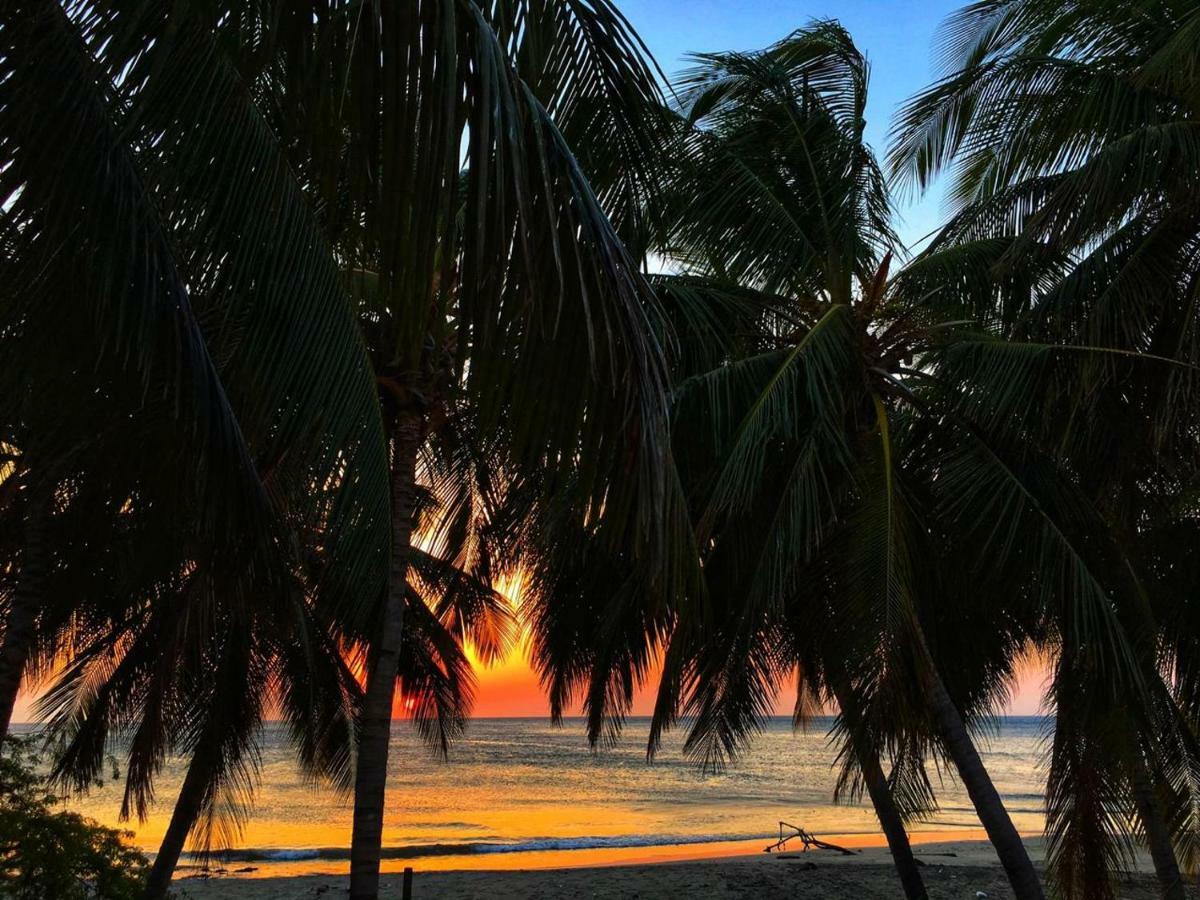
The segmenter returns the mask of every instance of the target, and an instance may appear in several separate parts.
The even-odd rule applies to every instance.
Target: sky
[[[760,0],[615,0],[669,77],[688,66],[688,53],[730,50],[746,51],[765,47],[815,19],[836,18],[846,27],[871,64],[866,136],[882,160],[889,126],[896,108],[936,77],[932,56],[933,37],[943,19],[964,3],[948,0]],[[477,716],[546,716],[548,705],[524,656],[517,652],[491,670],[480,670],[475,712]],[[900,207],[899,237],[910,247],[938,226],[941,196],[936,185],[925,199]],[[1031,715],[1039,711],[1045,676],[1044,667],[1032,662],[1023,671],[1007,711],[1013,714]],[[633,713],[647,715],[653,704],[650,690],[642,690],[635,701]],[[787,715],[794,700],[794,689],[781,693],[776,711]]]
[[[903,102],[937,77],[932,55],[933,37],[945,17],[966,4],[963,0],[743,0],[614,0],[644,41],[668,77],[689,66],[689,53],[732,50],[743,51],[765,48],[813,20],[835,18],[845,26],[871,65],[868,99],[866,137],[882,161],[886,148],[888,131],[893,114]],[[901,207],[898,228],[901,239],[910,247],[938,226],[941,194],[936,185],[925,200]]]
[[[688,66],[688,53],[730,50],[751,50],[765,47],[814,19],[837,18],[847,28],[872,65],[867,115],[867,138],[882,158],[891,117],[901,103],[935,78],[931,49],[934,34],[945,17],[963,4],[952,0],[689,0],[615,0],[668,76]],[[520,649],[496,667],[480,670],[475,709],[476,716],[546,716],[549,705]],[[899,235],[910,247],[938,225],[940,194],[936,186],[926,199],[900,207]],[[1038,712],[1045,675],[1044,668],[1031,664],[1023,674],[1008,710],[1015,715]],[[650,690],[643,690],[634,704],[634,714],[648,714],[652,704]],[[777,711],[787,714],[794,699],[794,691],[782,693]],[[28,715],[28,701],[20,702],[15,717],[18,722]]]
[[[489,668],[476,664],[477,684],[473,715],[480,718],[503,717],[546,717],[549,713],[548,702],[528,661],[526,649],[523,645],[514,649],[505,660]],[[1046,667],[1037,660],[1029,660],[1020,669],[1015,687],[1005,712],[1011,715],[1032,715],[1044,712],[1041,704],[1046,678]],[[652,712],[657,673],[653,672],[647,683],[636,693],[631,713],[636,716],[646,716]],[[775,711],[777,715],[791,715],[796,693],[794,686],[788,685],[781,690],[776,700]],[[574,708],[569,714],[578,714],[579,710]]]

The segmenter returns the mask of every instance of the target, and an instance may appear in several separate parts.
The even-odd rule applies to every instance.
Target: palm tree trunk
[[[1140,751],[1134,751],[1132,765],[1132,783],[1134,799],[1150,851],[1156,874],[1164,900],[1186,900],[1186,893],[1168,826],[1163,815],[1161,804],[1150,769]]]
[[[154,861],[143,896],[145,900],[161,900],[166,897],[176,867],[189,835],[203,807],[204,799],[215,770],[214,752],[210,740],[202,738],[194,752],[174,808],[170,822]]]
[[[868,793],[885,836],[907,900],[927,900],[928,895],[909,841],[903,819],[896,806],[876,752],[857,737],[858,714],[847,692],[834,685],[834,692],[843,716],[847,719],[854,751]]]
[[[940,676],[930,660],[924,668],[924,679],[927,698],[935,725],[1006,873],[1017,900],[1044,900],[1045,895],[1031,860],[972,741],[960,714],[948,693]]]
[[[45,513],[35,500],[26,518],[24,550],[21,569],[13,593],[0,647],[0,742],[7,736],[23,673],[36,637],[36,622],[41,603],[41,584],[45,575]]]
[[[910,844],[904,823],[894,803],[888,784],[877,755],[872,750],[858,746],[857,741],[855,747],[856,757],[877,816],[888,843],[907,900],[927,900],[928,895]]]
[[[393,701],[402,637],[406,587],[406,571],[416,499],[416,458],[423,437],[424,418],[417,410],[401,410],[393,432],[394,446],[391,493],[391,562],[385,604],[377,642],[371,648],[366,688],[360,720],[355,783],[355,798],[351,852],[351,900],[374,900],[378,894],[383,816]]]

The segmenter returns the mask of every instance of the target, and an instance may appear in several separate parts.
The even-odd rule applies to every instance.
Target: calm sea
[[[832,803],[835,752],[826,736],[829,720],[816,720],[807,731],[795,733],[787,719],[772,720],[748,753],[721,775],[705,774],[680,754],[681,733],[675,733],[652,764],[643,755],[647,721],[632,718],[618,747],[595,753],[588,750],[581,722],[571,721],[559,728],[537,719],[475,719],[446,761],[431,756],[406,722],[395,723],[391,752],[384,843],[387,869],[410,865],[424,868],[538,867],[599,860],[644,859],[734,841],[765,845],[781,819],[825,835],[866,835],[879,830],[871,809],[863,804]],[[283,728],[271,724],[263,733],[261,783],[253,814],[236,848],[218,863],[230,871],[252,869],[258,875],[345,871],[351,818],[349,799],[303,782],[290,755]],[[981,739],[985,762],[1019,829],[1031,833],[1042,829],[1042,755],[1047,719],[1014,717],[999,720],[991,736]],[[913,830],[966,833],[980,826],[960,785],[947,774],[933,773],[941,805],[936,815]],[[159,807],[149,822],[134,826],[136,842],[153,852],[164,830],[183,770],[177,761],[166,765],[158,786]],[[96,819],[116,826],[121,787],[112,783],[71,804]]]

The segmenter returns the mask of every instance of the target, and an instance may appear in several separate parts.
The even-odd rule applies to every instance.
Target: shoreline
[[[775,836],[765,835],[753,838],[609,847],[588,847],[572,849],[523,850],[519,852],[484,852],[408,857],[383,857],[380,871],[386,874],[401,873],[407,866],[422,872],[531,871],[604,868],[622,866],[644,866],[720,860],[766,858],[800,852],[801,842],[795,838],[786,849],[769,854],[763,848],[775,842]],[[345,856],[325,859],[301,858],[290,860],[213,860],[205,875],[198,864],[181,864],[176,878],[256,880],[284,877],[339,876],[348,872],[348,850]],[[990,849],[983,829],[977,827],[943,828],[909,833],[910,843],[915,847],[939,844],[979,845]],[[820,833],[820,839],[860,852],[886,848],[886,838],[879,832]],[[838,855],[810,850],[809,858]],[[1025,835],[1027,840],[1039,840],[1039,835]]]
[[[841,836],[879,839],[874,843],[860,845],[851,857],[828,851],[767,853],[725,852],[715,846],[710,854],[688,858],[655,854],[653,859],[625,859],[548,867],[524,866],[433,869],[414,864],[413,899],[466,900],[473,898],[529,898],[586,897],[601,900],[678,900],[683,897],[840,898],[879,900],[900,896],[900,886],[881,835]],[[983,840],[923,840],[919,832],[911,837],[932,900],[947,900],[984,894],[991,900],[1012,897],[992,846]],[[337,873],[255,877],[226,876],[177,878],[173,887],[181,900],[271,900],[336,897],[346,889],[345,868]],[[1138,858],[1137,873],[1123,883],[1121,900],[1154,900],[1157,890],[1146,861]],[[383,874],[380,898],[400,898],[402,874],[397,870]],[[1032,857],[1039,866],[1044,858],[1045,842],[1039,837],[1025,839]],[[822,839],[841,844],[836,835],[822,835]]]

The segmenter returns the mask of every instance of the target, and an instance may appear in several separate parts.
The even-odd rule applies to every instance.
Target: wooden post
[[[411,867],[405,867],[403,871],[402,890],[402,900],[412,900],[412,892],[413,870]]]

